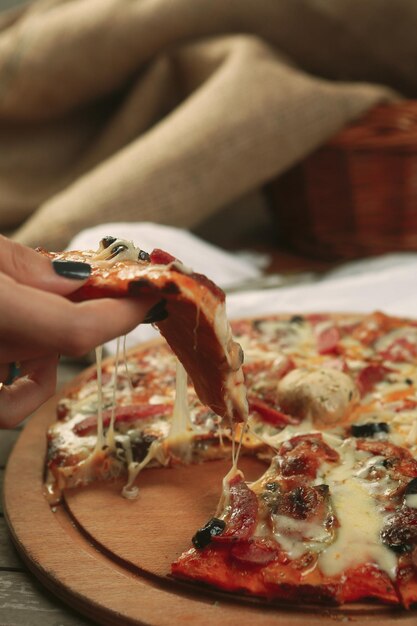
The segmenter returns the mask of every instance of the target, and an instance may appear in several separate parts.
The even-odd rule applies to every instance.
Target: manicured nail
[[[162,321],[166,319],[168,315],[166,308],[166,300],[161,300],[149,310],[145,318],[142,323],[149,324]]]
[[[56,273],[63,277],[70,279],[81,280],[85,279],[89,277],[91,273],[91,267],[88,263],[72,261],[65,261],[55,260],[51,262]]]

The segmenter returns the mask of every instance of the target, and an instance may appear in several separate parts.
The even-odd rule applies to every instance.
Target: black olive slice
[[[290,323],[301,324],[303,324],[305,320],[305,319],[303,316],[299,315],[295,315],[290,318]]]
[[[417,478],[413,478],[407,485],[404,492],[404,496],[413,494],[417,494]]]
[[[111,236],[104,236],[106,237],[102,238],[101,243],[102,244],[104,248],[108,248],[111,245],[117,240],[115,237]]]
[[[351,427],[351,435],[355,437],[371,437],[380,432],[389,433],[389,424],[382,422],[370,422],[365,424],[353,425]]]
[[[112,256],[119,254],[119,253],[128,249],[127,246],[123,244],[120,244],[116,246],[111,250]]]
[[[226,524],[224,521],[217,518],[211,518],[206,524],[203,528],[199,529],[193,537],[192,540],[193,545],[198,549],[202,549],[211,543],[212,537],[220,535],[224,531]]]
[[[140,250],[138,257],[139,260],[149,262],[151,259],[150,254],[142,250]]]

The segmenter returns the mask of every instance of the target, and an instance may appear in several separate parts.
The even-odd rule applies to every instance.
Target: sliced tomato
[[[147,404],[145,405],[131,405],[116,407],[115,412],[115,424],[122,423],[130,423],[158,415],[165,416],[171,414],[173,406],[165,404],[157,404],[153,405]],[[95,433],[97,429],[97,415],[90,415],[73,427],[73,432],[80,436],[84,436]],[[112,410],[108,409],[103,412],[103,426],[107,428],[110,424]]]

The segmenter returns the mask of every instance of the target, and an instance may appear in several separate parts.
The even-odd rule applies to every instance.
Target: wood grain
[[[23,571],[23,565],[16,551],[10,542],[8,529],[4,519],[0,517],[0,571],[5,570],[18,570]]]
[[[218,503],[221,480],[230,468],[230,461],[213,461],[203,465],[162,469],[151,469],[143,472],[138,482],[140,490],[137,500],[127,500],[120,497],[123,481],[107,484],[93,485],[85,489],[68,490],[65,499],[68,509],[82,530],[94,541],[116,558],[122,559],[128,566],[164,579],[170,574],[170,565],[185,550],[191,547],[191,538],[197,529],[203,526],[213,515]],[[248,480],[256,480],[265,470],[265,465],[256,459],[246,458],[241,461],[240,466]],[[120,532],[120,528],[132,530],[128,533]]]
[[[359,604],[342,608],[322,609],[307,607],[286,607],[276,604],[241,598],[174,581],[167,576],[170,561],[188,546],[191,534],[213,511],[213,505],[216,501],[217,467],[220,475],[224,470],[219,463],[169,470],[148,470],[142,475],[140,500],[129,502],[119,496],[120,483],[98,485],[66,494],[66,506],[60,506],[53,512],[42,494],[47,425],[54,420],[56,397],[45,405],[27,425],[10,456],[5,479],[5,515],[15,544],[24,561],[44,585],[76,609],[103,625],[130,626],[134,625],[175,626],[186,624],[210,626],[275,626],[280,623],[290,626],[313,625],[330,625],[337,621],[356,621],[367,626],[416,626],[417,614],[374,604]],[[252,460],[246,470],[257,472],[256,463]],[[160,523],[165,523],[165,536],[158,532]],[[158,515],[157,523],[152,526],[152,515]],[[194,518],[188,527],[190,510]]]
[[[17,439],[19,435],[19,431],[15,430],[2,430],[0,433],[0,468],[4,468],[6,466],[7,460]]]
[[[54,596],[43,588],[29,575],[23,572],[1,572],[0,577],[0,622],[2,626],[26,626],[35,624],[45,626],[92,626],[92,622],[71,610]]]

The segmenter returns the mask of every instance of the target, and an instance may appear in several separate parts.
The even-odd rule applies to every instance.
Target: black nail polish
[[[85,279],[89,277],[91,273],[91,267],[88,263],[72,261],[67,261],[55,260],[51,262],[56,273],[63,277],[70,279],[81,280]]]
[[[142,323],[147,324],[151,324],[157,322],[163,321],[168,317],[168,313],[166,309],[166,300],[161,300],[149,310],[145,318]]]

